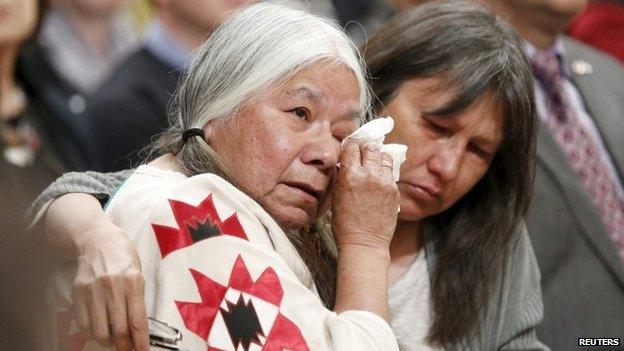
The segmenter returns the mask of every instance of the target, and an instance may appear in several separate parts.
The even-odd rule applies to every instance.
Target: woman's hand
[[[341,155],[341,166],[336,177],[332,195],[332,227],[338,250],[336,302],[334,310],[338,313],[349,310],[363,310],[372,312],[389,321],[388,296],[388,267],[390,262],[389,247],[396,225],[399,200],[398,190],[392,176],[392,158],[387,154],[382,153],[379,148],[371,144],[360,146],[348,141]]]
[[[332,226],[337,246],[339,250],[345,246],[366,247],[373,249],[387,250],[395,230],[399,201],[399,195],[397,186],[392,177],[392,160],[391,156],[380,151],[379,147],[373,144],[358,145],[353,142],[347,142],[340,158],[341,166],[336,177],[332,195]]]
[[[56,256],[77,261],[77,272],[72,286],[73,314],[80,329],[94,338],[102,345],[115,345],[118,350],[149,351],[148,327],[144,297],[144,280],[138,255],[124,234],[104,213],[98,200],[89,195],[73,193],[62,196],[53,201],[46,213],[45,226],[46,238]]]
[[[85,234],[78,246],[79,256],[76,276],[72,286],[73,313],[79,327],[105,346],[115,345],[117,350],[149,350],[147,319],[144,297],[144,280],[138,255],[136,251],[119,228],[110,221],[97,226]]]

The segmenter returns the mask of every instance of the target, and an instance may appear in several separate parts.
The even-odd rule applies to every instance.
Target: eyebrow
[[[288,95],[292,95],[298,97],[302,97],[313,101],[318,104],[321,104],[327,101],[327,97],[322,93],[311,89],[305,86],[287,92]],[[351,121],[357,120],[358,122],[361,118],[362,112],[358,109],[349,108],[344,114],[343,112],[341,119],[345,119]]]
[[[305,86],[301,87],[296,89],[297,90],[287,92],[288,95],[293,95],[299,97],[308,98],[306,99],[312,100],[317,103],[321,103],[326,101],[327,97],[322,93],[311,89]]]
[[[341,119],[346,119],[350,121],[359,121],[362,117],[362,112],[358,109],[349,109],[342,115]]]

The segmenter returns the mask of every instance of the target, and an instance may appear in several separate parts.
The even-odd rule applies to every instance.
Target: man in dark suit
[[[212,0],[208,1],[184,0],[153,0],[156,12],[155,19],[149,27],[144,45],[124,62],[89,102],[86,112],[89,123],[89,152],[93,168],[102,171],[112,171],[134,167],[141,161],[138,152],[150,143],[152,137],[165,130],[168,124],[167,115],[167,106],[170,98],[175,90],[192,51],[204,41],[215,26],[231,11],[249,1],[235,0]]]
[[[541,121],[537,149],[536,185],[532,209],[528,220],[528,227],[541,270],[545,312],[544,322],[538,330],[539,338],[555,350],[571,350],[577,348],[577,338],[592,337],[624,337],[624,193],[623,189],[624,161],[624,68],[614,60],[562,34],[570,20],[586,6],[586,0],[509,0],[499,1],[489,0],[493,9],[509,20],[526,41],[527,54],[531,60],[536,80],[536,101]]]

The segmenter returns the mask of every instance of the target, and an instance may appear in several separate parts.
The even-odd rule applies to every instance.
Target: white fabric
[[[443,350],[443,348],[431,345],[425,340],[432,322],[430,279],[427,262],[424,251],[422,248],[417,257],[407,270],[389,289],[389,303],[391,315],[391,325],[399,341],[400,351],[434,351]]]
[[[280,227],[256,202],[221,178],[211,174],[204,174],[188,178],[177,172],[165,171],[149,166],[140,166],[114,196],[106,211],[112,219],[127,235],[138,251],[146,281],[146,304],[148,315],[168,323],[181,330],[183,334],[182,346],[190,350],[239,350],[229,336],[225,315],[240,298],[246,303],[252,302],[262,329],[260,341],[267,349],[283,349],[266,347],[266,343],[281,339],[291,342],[303,339],[298,345],[286,348],[296,350],[398,350],[397,342],[388,324],[378,316],[366,311],[349,311],[337,314],[323,307],[306,266]],[[156,237],[163,238],[163,228],[167,227],[174,231],[199,225],[204,220],[196,214],[180,226],[180,203],[203,208],[210,195],[215,210],[201,212],[210,214],[213,223],[218,222],[223,226],[235,217],[244,231],[247,240],[233,235],[234,230],[219,230],[222,234],[201,240],[167,254],[161,252],[163,247]],[[184,307],[217,297],[216,288],[206,289],[207,280],[227,291],[218,305],[206,305],[216,312],[216,317],[206,338],[202,338],[197,331],[208,324],[198,323],[199,327],[189,326]],[[67,269],[63,279],[57,280],[61,313],[69,308],[72,271]],[[245,274],[234,273],[241,261],[249,274],[253,289],[231,281],[244,281]],[[278,319],[283,317],[292,323],[285,333],[271,334],[277,329]],[[90,342],[83,350],[95,350],[102,349]],[[260,350],[263,346],[252,344],[248,350]],[[284,297],[278,298],[280,285]],[[199,318],[207,314],[203,312],[194,316]],[[277,303],[271,299],[282,300]]]
[[[394,126],[394,120],[390,117],[386,117],[384,118],[378,118],[363,125],[343,140],[342,145],[343,147],[348,140],[353,140],[360,144],[369,143],[375,144],[381,148],[381,151],[387,153],[392,156],[393,162],[393,178],[395,182],[399,180],[400,174],[400,169],[401,165],[406,159],[407,146],[400,144],[383,144],[386,135],[391,132]]]

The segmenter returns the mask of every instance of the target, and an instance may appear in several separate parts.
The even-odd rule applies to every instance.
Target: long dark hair
[[[484,177],[461,199],[445,212],[426,219],[426,225],[433,226],[440,234],[434,239],[438,257],[432,280],[432,302],[434,318],[429,334],[429,341],[446,346],[476,335],[478,325],[483,322],[488,305],[499,283],[506,250],[519,232],[523,217],[529,206],[533,182],[536,123],[532,75],[519,38],[513,30],[481,5],[465,1],[438,1],[415,7],[396,16],[371,38],[364,46],[365,56],[370,72],[373,90],[379,99],[376,108],[383,111],[383,104],[391,101],[401,84],[412,78],[437,77],[458,90],[454,100],[439,113],[441,119],[462,111],[486,93],[492,94],[503,109],[504,139]]]

